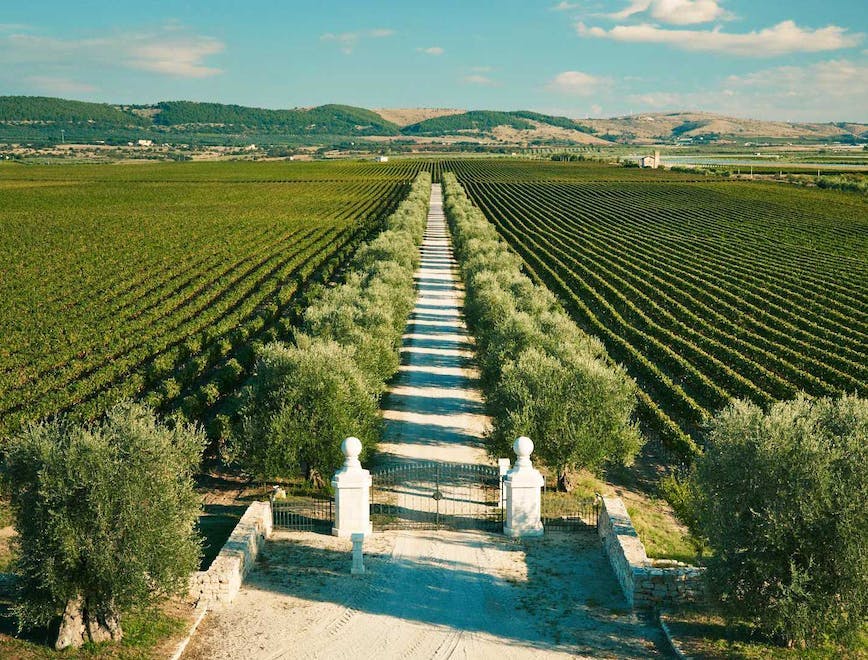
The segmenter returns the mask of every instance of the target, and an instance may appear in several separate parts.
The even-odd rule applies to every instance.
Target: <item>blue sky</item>
[[[474,109],[530,109],[578,117],[693,109],[758,118],[797,121],[868,120],[868,0],[604,0],[391,2],[220,0],[165,1],[33,0],[0,5],[0,94],[40,94],[121,103],[186,99],[282,108],[335,102],[370,107],[452,107]]]

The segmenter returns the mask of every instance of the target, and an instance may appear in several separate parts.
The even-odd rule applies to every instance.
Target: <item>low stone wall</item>
[[[207,571],[200,571],[191,575],[190,586],[190,594],[198,606],[212,609],[231,602],[239,590],[245,577],[251,569],[264,542],[272,533],[272,518],[270,502],[254,502],[248,508],[237,524],[229,538]]]
[[[659,608],[698,600],[702,594],[702,568],[668,560],[655,560],[648,558],[645,548],[638,536],[623,502],[620,498],[603,498],[598,524],[598,530],[604,550],[615,573],[624,594],[631,608]]]

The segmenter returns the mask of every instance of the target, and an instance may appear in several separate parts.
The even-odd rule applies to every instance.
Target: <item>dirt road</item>
[[[415,276],[418,294],[416,304],[408,322],[403,344],[400,370],[382,404],[385,427],[384,440],[379,447],[378,465],[425,460],[458,463],[491,463],[480,445],[480,439],[488,420],[483,411],[481,393],[478,387],[478,373],[472,362],[474,346],[462,316],[463,294],[443,214],[441,188],[436,183],[432,188],[427,228],[421,251],[421,264]]]
[[[277,533],[231,607],[208,615],[184,656],[191,660],[250,658],[269,660],[297,658],[467,658],[530,659],[580,657],[636,658],[665,657],[658,628],[627,609],[594,534],[554,533],[533,542],[518,542],[479,532],[385,532],[366,540],[366,576],[350,576],[349,541],[305,532]]]

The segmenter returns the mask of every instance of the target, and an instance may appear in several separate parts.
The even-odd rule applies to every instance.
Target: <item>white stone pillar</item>
[[[531,537],[542,536],[544,531],[541,519],[541,489],[544,484],[544,480],[540,472],[533,467],[530,457],[534,447],[533,443],[528,437],[519,437],[512,446],[517,458],[515,465],[505,476],[506,513],[506,521],[503,532],[509,537]]]
[[[335,495],[335,506],[334,510],[335,520],[332,534],[342,538],[349,538],[354,534],[359,533],[366,536],[372,534],[372,526],[370,520],[370,489],[372,481],[369,471],[362,468],[359,458],[362,448],[360,440],[354,437],[348,437],[342,442],[341,449],[345,456],[345,462],[342,468],[336,472],[331,482]]]
[[[351,575],[361,575],[366,573],[363,561],[363,543],[365,535],[361,533],[354,533],[351,535],[352,547],[352,558]]]
[[[499,496],[498,503],[498,507],[502,508],[504,505],[504,489],[503,482],[505,475],[510,471],[510,460],[507,458],[499,458],[498,461],[499,476],[498,489]]]

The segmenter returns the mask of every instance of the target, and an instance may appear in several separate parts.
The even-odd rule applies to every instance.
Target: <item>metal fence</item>
[[[555,499],[547,497],[544,489],[541,505],[541,516],[544,528],[550,531],[596,531],[601,509],[601,501],[598,497],[579,499],[569,498]]]
[[[317,531],[329,534],[334,523],[334,511],[333,498],[322,496],[314,496],[312,497],[295,497],[284,499],[271,499],[272,508],[273,528],[278,529],[308,531]]]

